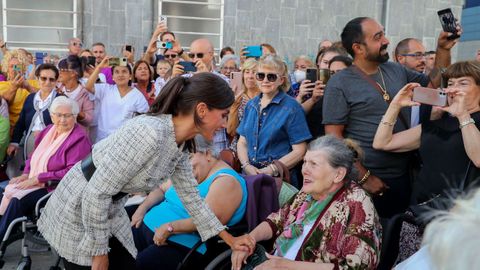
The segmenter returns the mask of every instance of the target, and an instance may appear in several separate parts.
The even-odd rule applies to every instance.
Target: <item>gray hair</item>
[[[327,135],[318,138],[312,141],[308,144],[307,151],[324,151],[327,155],[327,160],[330,166],[334,168],[344,167],[347,171],[345,178],[348,181],[357,180],[358,172],[354,165],[357,160],[361,154],[359,148],[357,144],[350,140],[341,140],[331,135]]]
[[[56,112],[58,107],[63,106],[67,106],[71,108],[72,114],[76,116],[79,114],[80,110],[77,102],[76,101],[65,96],[59,96],[55,98],[49,108],[50,113],[54,113]]]
[[[478,225],[480,221],[480,189],[476,189],[468,194],[467,198],[457,199],[449,212],[443,211],[438,211],[435,218],[426,228],[423,239],[422,245],[427,247],[433,263],[436,269],[442,270],[453,269],[471,269],[475,265],[480,265],[480,258],[477,253],[478,247],[478,238],[480,234],[478,230]]]
[[[218,159],[219,155],[220,154],[215,151],[213,143],[208,141],[201,135],[197,135],[196,137],[195,135],[195,148],[196,152],[206,153],[209,152],[213,155],[212,156]]]
[[[238,56],[234,55],[226,55],[221,59],[220,66],[219,64],[220,69],[224,67],[223,66],[229,61],[232,60],[234,60],[235,64],[237,69],[240,69],[240,58]]]

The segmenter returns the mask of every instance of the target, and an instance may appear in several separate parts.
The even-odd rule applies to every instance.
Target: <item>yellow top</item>
[[[9,114],[10,126],[12,130],[19,117],[24,104],[25,100],[30,93],[27,89],[22,88],[18,88],[17,92],[13,101],[9,105]],[[2,95],[7,91],[9,90],[11,86],[11,82],[7,81],[3,81],[1,82],[0,83],[0,95]],[[38,88],[38,84],[37,80],[28,80],[27,82],[32,86],[35,88]]]

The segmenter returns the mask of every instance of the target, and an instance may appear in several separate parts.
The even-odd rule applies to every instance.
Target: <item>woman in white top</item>
[[[97,124],[96,142],[100,141],[108,136],[122,125],[127,120],[133,117],[137,113],[144,113],[148,111],[148,103],[144,96],[138,89],[131,87],[131,81],[132,71],[130,66],[112,66],[112,75],[115,85],[105,84],[95,84],[95,83],[102,68],[108,67],[108,56],[98,64],[88,80],[85,87],[90,93],[94,94],[97,108],[96,112]]]

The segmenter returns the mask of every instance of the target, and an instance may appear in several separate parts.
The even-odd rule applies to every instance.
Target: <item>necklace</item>
[[[376,82],[377,84],[380,88],[383,93],[383,98],[387,103],[390,99],[390,96],[386,90],[386,86],[383,75],[382,71],[379,66],[378,68],[378,72],[379,71],[383,86]]]

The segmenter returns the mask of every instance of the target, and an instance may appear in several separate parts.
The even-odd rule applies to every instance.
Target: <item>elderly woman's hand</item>
[[[232,250],[241,251],[247,252],[250,255],[254,252],[256,244],[256,240],[249,234],[247,234],[237,237],[233,237],[233,239],[228,243],[227,243],[231,248]]]
[[[410,106],[416,106],[421,105],[417,102],[412,101],[413,93],[413,89],[420,86],[420,84],[416,83],[408,83],[397,93],[391,102],[390,106],[396,106],[399,108]]]
[[[171,234],[168,230],[168,223],[166,223],[156,229],[155,232],[153,239],[154,242],[156,246],[165,245],[168,238]]]
[[[257,168],[252,165],[249,165],[244,168],[244,172],[248,175],[255,175],[263,173]]]
[[[132,216],[131,225],[132,227],[135,226],[135,228],[139,228],[141,224],[146,213],[146,210],[140,205]]]
[[[465,120],[470,118],[470,116],[466,107],[466,103],[465,98],[466,93],[456,88],[448,88],[444,90],[447,94],[451,103],[448,106],[444,107],[435,107],[441,110],[449,113],[454,116],[458,118],[462,118],[461,122]]]
[[[39,184],[39,181],[37,177],[33,177],[18,183],[16,187],[19,189],[27,189],[35,186]]]
[[[28,179],[28,175],[27,174],[23,174],[17,177],[13,177],[15,178],[10,179],[9,184],[14,184],[19,183]]]
[[[235,270],[240,270],[243,264],[246,264],[246,261],[249,256],[249,253],[245,251],[243,251],[233,250],[232,253],[231,257],[232,269]]]
[[[266,257],[269,259],[266,261],[254,268],[254,270],[258,270],[277,269],[288,269],[288,263],[292,262],[293,261],[280,257],[271,255],[267,253],[266,252]]]

